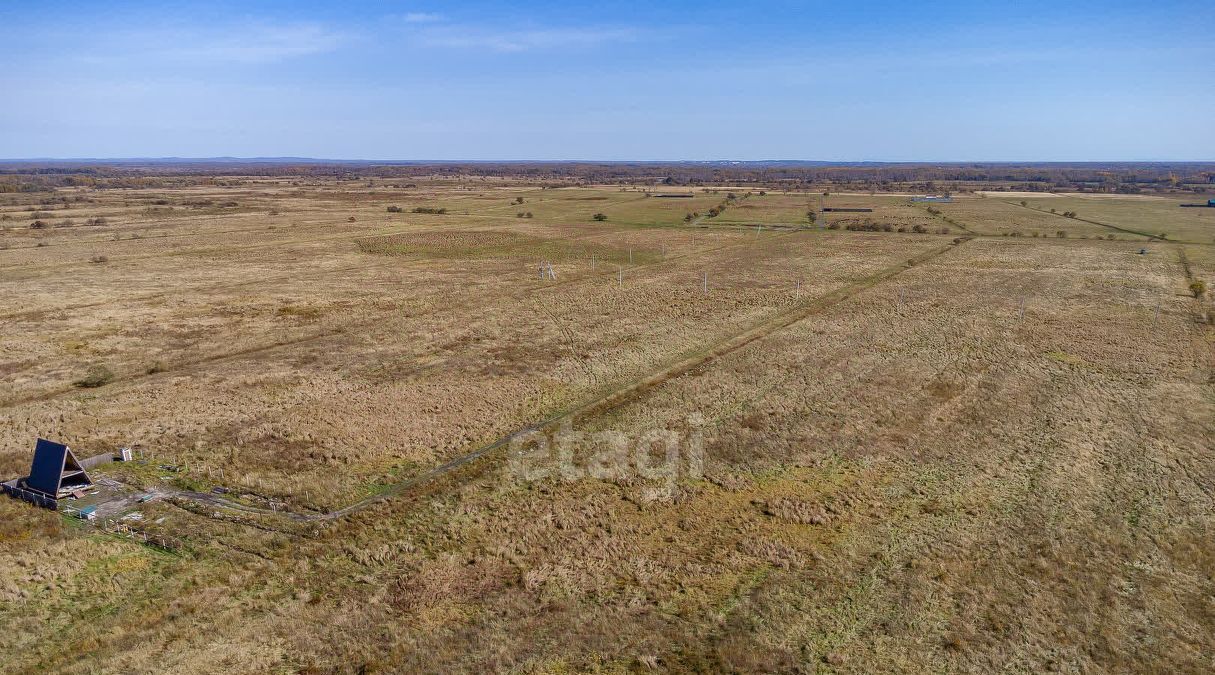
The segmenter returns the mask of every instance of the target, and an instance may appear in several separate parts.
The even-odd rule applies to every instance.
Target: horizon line
[[[443,159],[331,158],[299,156],[229,156],[220,155],[194,157],[172,156],[83,157],[48,157],[0,158],[0,164],[61,162],[70,163],[141,162],[280,163],[285,162],[387,164],[501,164],[505,163],[600,164],[807,164],[834,165],[881,164],[889,165],[916,164],[950,165],[957,164],[1029,164],[1033,165],[1052,164],[1215,164],[1215,159],[1077,159],[1071,160],[1043,159],[867,159],[845,160],[793,159],[625,159]]]

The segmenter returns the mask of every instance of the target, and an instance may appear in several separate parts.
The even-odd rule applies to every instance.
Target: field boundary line
[[[197,366],[282,348],[289,347],[348,333],[354,330],[379,323],[384,319],[380,316],[365,321],[294,338],[243,348],[238,350],[205,356],[172,364],[157,373],[135,373],[114,379],[113,383],[127,383],[166,373],[177,372]],[[556,282],[529,283],[509,293],[507,297],[525,297],[531,294],[550,291],[558,288],[606,277],[613,273],[609,271],[600,272],[596,271],[582,276],[572,276]],[[49,400],[82,390],[74,385],[70,385],[34,394],[0,401],[0,410],[30,403]],[[629,268],[633,270],[650,268],[671,261],[747,245],[751,242],[738,241],[707,249],[685,253],[648,263],[642,263]],[[776,233],[791,234],[796,231]]]
[[[266,510],[232,502],[232,510],[265,515],[283,515],[297,522],[330,521],[358,512],[428,482],[504,447],[521,436],[549,429],[563,421],[615,409],[649,390],[704,364],[709,363],[828,308],[845,301],[902,273],[948,252],[969,241],[970,237],[962,237],[949,244],[931,249],[826,294],[808,300],[751,325],[706,347],[677,355],[649,373],[593,394],[582,402],[561,410],[418,475],[386,486],[376,493],[329,512],[307,514],[296,512]],[[228,507],[229,501],[211,494],[182,492],[180,496],[200,500],[216,506]]]
[[[1083,222],[1100,226],[1120,232],[1146,237],[1150,240],[1169,241],[1174,241],[1158,235],[1154,235],[1113,225],[1076,216],[1069,217],[1062,214],[1052,212],[1048,210],[1012,202],[1005,202],[1007,204],[1055,216],[1069,220],[1073,220]]]

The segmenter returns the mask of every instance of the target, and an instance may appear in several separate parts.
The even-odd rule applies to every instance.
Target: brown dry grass
[[[1215,490],[1210,303],[1185,296],[1190,277],[1212,279],[1211,246],[1119,242],[1000,236],[1042,215],[992,198],[961,200],[949,214],[982,236],[870,286],[870,275],[950,242],[952,236],[682,227],[682,206],[617,190],[462,189],[427,181],[410,190],[266,181],[243,187],[92,193],[70,211],[77,223],[104,214],[107,225],[5,232],[0,379],[0,475],[22,472],[35,434],[65,439],[86,454],[134,442],[154,461],[109,470],[132,483],[165,485],[156,463],[189,466],[173,480],[205,488],[222,481],[253,504],[270,498],[296,509],[334,508],[723,340],[805,302],[848,288],[856,293],[574,423],[583,431],[681,429],[691,412],[705,417],[706,475],[678,480],[673,490],[639,476],[521,481],[498,453],[346,519],[310,525],[162,502],[146,507],[145,528],[185,539],[185,550],[169,555],[4,499],[0,514],[0,660],[14,672],[171,672],[632,671],[1210,670],[1215,649]],[[833,196],[841,205],[877,201],[881,218],[939,226],[940,220],[899,197]],[[803,195],[744,199],[756,222],[778,222],[802,207]],[[113,383],[84,391],[70,385],[95,363],[115,372]],[[386,214],[385,205],[448,207],[446,215]],[[539,280],[535,266],[546,257],[557,267],[557,282]],[[514,219],[519,194],[535,219]]]

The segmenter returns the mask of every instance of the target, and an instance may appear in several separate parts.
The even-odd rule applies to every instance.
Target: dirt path
[[[508,445],[521,436],[550,429],[564,421],[612,410],[675,377],[744,347],[772,333],[847,300],[866,290],[891,279],[905,271],[954,249],[970,239],[962,238],[952,243],[918,255],[902,263],[885,268],[872,275],[819,297],[809,299],[706,347],[681,354],[666,362],[650,373],[594,394],[581,403],[553,414],[419,475],[390,485],[378,492],[339,509],[324,513],[304,513],[269,510],[238,503],[208,493],[180,492],[180,496],[205,502],[210,505],[258,515],[283,515],[297,522],[329,521],[346,516],[403,493],[481,458]]]

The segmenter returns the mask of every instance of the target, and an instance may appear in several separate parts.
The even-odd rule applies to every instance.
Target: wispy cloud
[[[344,36],[317,24],[295,24],[291,25],[254,25],[228,35],[203,35],[197,42],[164,50],[166,56],[185,58],[195,61],[219,61],[246,63],[266,63],[335,50],[343,42]]]
[[[403,20],[407,23],[432,23],[441,21],[444,19],[443,15],[437,13],[423,12],[410,12],[403,15]]]
[[[102,61],[125,58],[149,59],[197,65],[234,63],[239,64],[264,64],[333,51],[346,41],[348,36],[317,23],[298,23],[282,24],[254,23],[243,25],[204,28],[171,26],[146,28],[113,35],[113,41],[91,55],[91,60]]]
[[[626,27],[529,27],[512,30],[469,25],[443,25],[428,27],[417,32],[416,39],[419,45],[429,47],[484,50],[509,53],[536,50],[557,49],[598,46],[607,43],[634,42],[642,36],[643,30]]]

